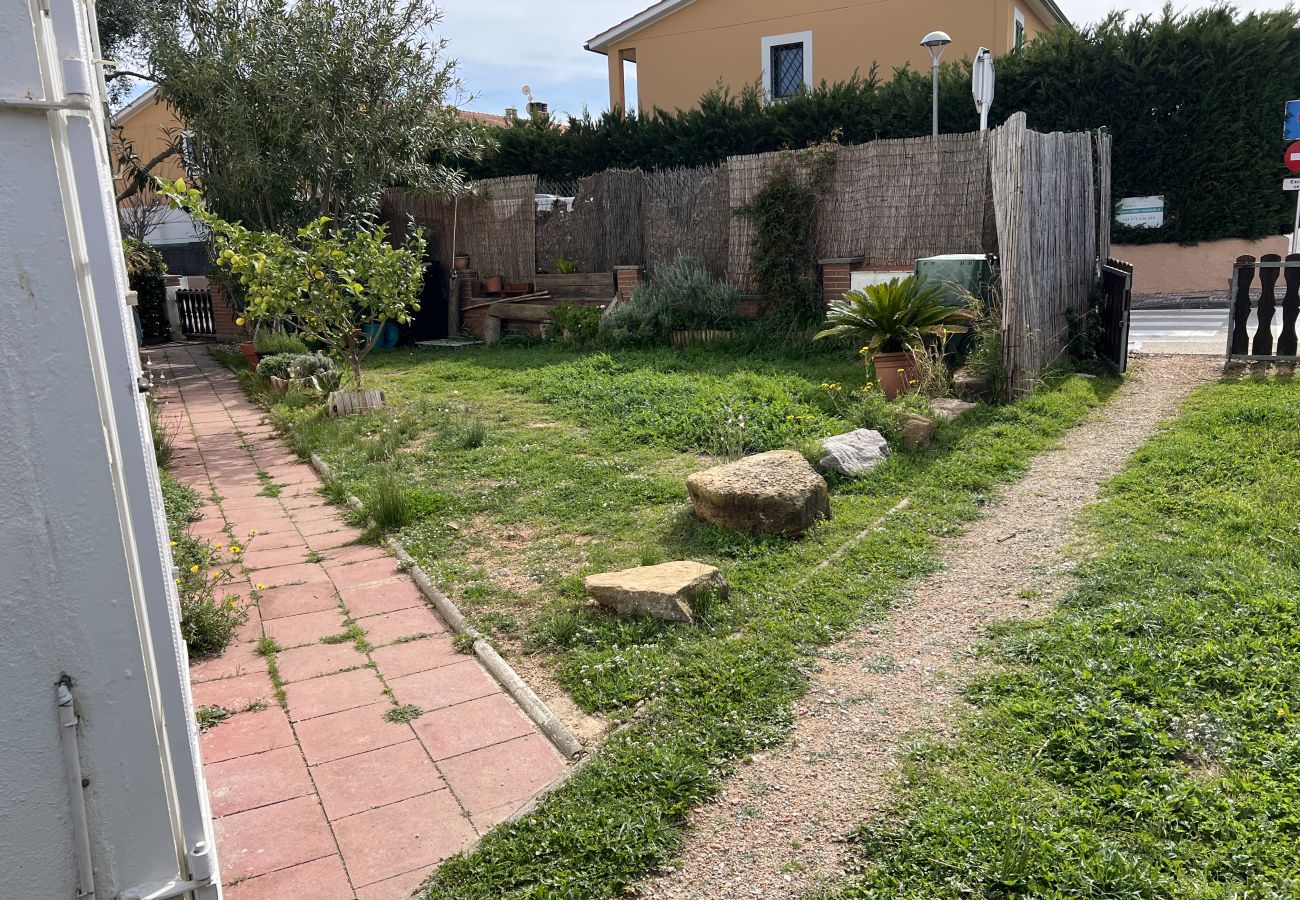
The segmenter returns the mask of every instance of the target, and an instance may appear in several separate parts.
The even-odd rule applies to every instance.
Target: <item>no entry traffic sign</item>
[[[1288,146],[1284,155],[1284,163],[1289,171],[1300,173],[1300,141],[1296,141]]]

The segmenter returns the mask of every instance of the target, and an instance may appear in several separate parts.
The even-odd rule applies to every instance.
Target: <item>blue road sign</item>
[[[1300,140],[1300,100],[1291,100],[1286,103],[1286,115],[1284,129],[1284,140]]]

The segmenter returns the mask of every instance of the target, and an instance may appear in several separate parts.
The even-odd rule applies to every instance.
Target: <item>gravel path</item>
[[[795,708],[795,726],[787,742],[741,766],[717,801],[691,813],[686,847],[672,869],[638,886],[639,895],[648,898],[790,898],[837,878],[844,870],[844,840],[862,821],[890,807],[894,768],[911,740],[922,736],[946,740],[954,736],[962,682],[970,673],[969,653],[995,621],[1044,616],[1068,584],[1072,562],[1063,551],[1074,535],[1072,523],[1079,510],[1097,498],[1100,488],[1179,406],[1194,387],[1217,376],[1216,359],[1164,355],[1136,360],[1131,378],[1098,413],[1066,435],[1060,448],[1038,456],[1023,479],[1007,487],[965,534],[946,543],[943,570],[923,581],[891,614],[823,652],[811,691]]]

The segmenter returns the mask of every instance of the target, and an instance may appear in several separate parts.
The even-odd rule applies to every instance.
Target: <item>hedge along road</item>
[[[1026,476],[999,493],[984,517],[943,548],[943,569],[921,581],[889,616],[821,651],[813,687],[795,708],[795,727],[785,744],[753,757],[728,781],[718,799],[689,815],[686,848],[668,873],[639,884],[640,896],[656,898],[790,897],[833,882],[844,872],[846,841],[863,820],[887,810],[895,799],[897,768],[911,741],[920,738],[944,740],[954,737],[962,688],[977,666],[971,654],[994,622],[1044,616],[1072,581],[1067,547],[1075,538],[1075,517],[1190,393],[1218,372],[1214,359],[1175,356],[1140,359],[1135,373],[1096,415],[1067,434],[1060,448],[1037,457]]]

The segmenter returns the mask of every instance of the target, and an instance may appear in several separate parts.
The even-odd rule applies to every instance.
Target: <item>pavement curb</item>
[[[467,634],[474,640],[473,649],[476,657],[503,689],[524,711],[560,753],[572,760],[583,756],[587,751],[573,734],[532,690],[481,634],[467,624],[465,617],[450,598],[440,591],[399,541],[390,537],[386,543],[439,615],[456,634]],[[307,462],[324,479],[334,478],[331,468],[314,451]],[[349,493],[346,504],[354,510],[364,513],[364,503]],[[556,781],[567,780],[572,770]]]

